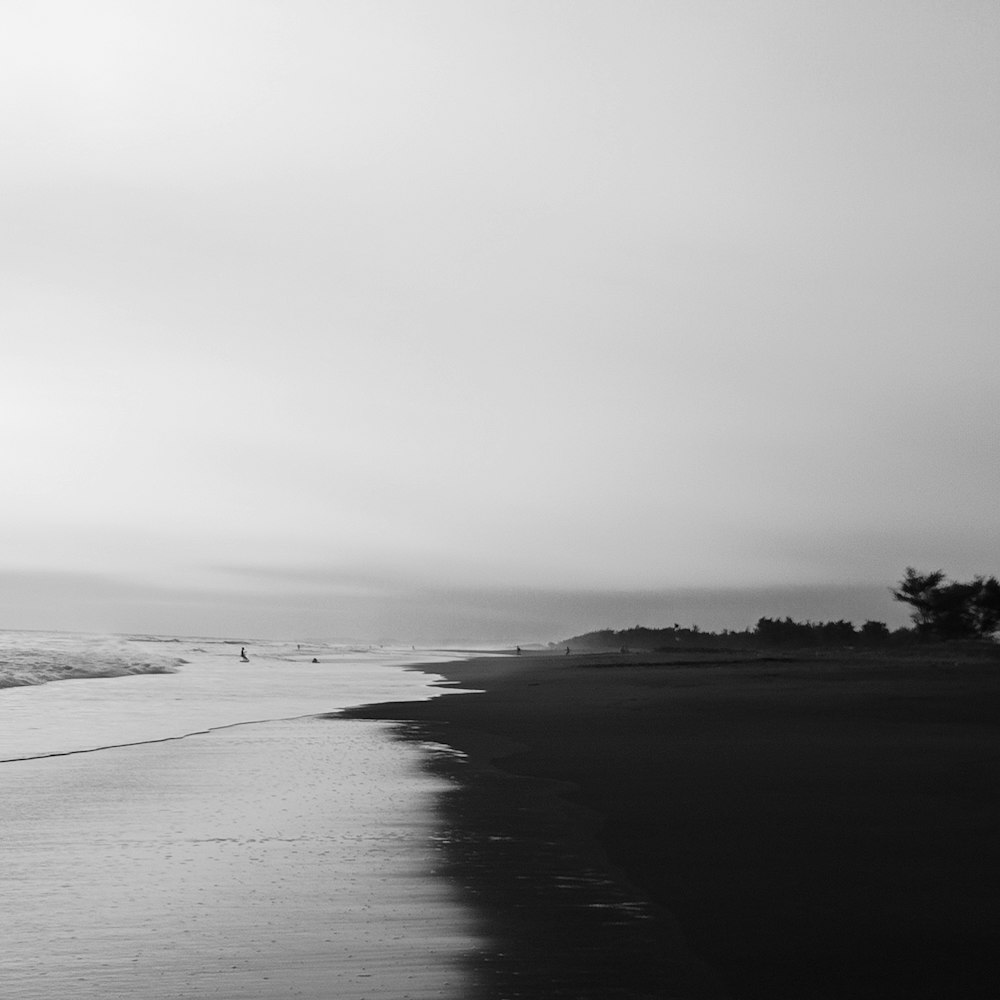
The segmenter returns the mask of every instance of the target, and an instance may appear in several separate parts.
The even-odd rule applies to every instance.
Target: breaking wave
[[[138,646],[124,637],[55,633],[8,632],[0,632],[0,688],[43,684],[60,680],[124,676],[136,674],[155,674],[174,673],[186,661],[179,657],[160,654]]]

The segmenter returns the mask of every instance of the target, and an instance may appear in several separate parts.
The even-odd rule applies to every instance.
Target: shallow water
[[[439,860],[432,805],[446,785],[420,767],[428,750],[390,738],[386,724],[316,718],[316,714],[363,701],[429,696],[425,676],[398,668],[415,654],[328,653],[319,665],[297,662],[294,646],[252,651],[250,665],[239,663],[238,647],[200,645],[184,650],[192,659],[175,674],[67,681],[0,691],[0,825],[6,895],[0,915],[0,976],[6,997],[75,997],[372,998],[465,997],[469,991],[460,965],[480,944],[469,931],[470,920],[447,881],[433,876]]]
[[[102,637],[99,647],[110,650],[106,663],[148,663],[158,669],[166,665],[177,672],[92,677],[0,689],[0,760],[176,737],[220,726],[330,712],[352,705],[393,700],[422,700],[440,693],[430,687],[428,675],[403,669],[413,663],[454,658],[453,653],[390,649],[359,650],[336,645],[263,642],[248,647],[249,663],[240,661],[240,644],[214,639],[166,640]],[[52,634],[52,650],[45,657],[36,650],[47,641],[44,633],[31,634],[36,660],[84,662],[93,670],[101,669],[91,638]],[[0,645],[0,662],[12,655]],[[0,633],[6,639],[27,633]],[[46,661],[48,672],[58,669]]]

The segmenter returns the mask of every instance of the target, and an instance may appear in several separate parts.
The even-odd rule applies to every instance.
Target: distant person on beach
[[[568,645],[565,650],[565,655],[570,655],[570,648]]]
[[[520,646],[516,646],[516,655],[520,656],[522,651]]]
[[[241,647],[240,657],[243,662],[250,662],[245,650],[245,647]]]
[[[314,657],[311,662],[315,664],[317,664],[319,663],[318,659]]]

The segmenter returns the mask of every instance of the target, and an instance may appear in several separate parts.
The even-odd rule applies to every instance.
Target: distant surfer
[[[250,662],[245,650],[245,647],[241,647],[240,657],[243,662]]]

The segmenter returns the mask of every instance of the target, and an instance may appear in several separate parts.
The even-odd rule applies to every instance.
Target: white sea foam
[[[181,657],[139,645],[125,637],[65,633],[0,631],[0,688],[43,684],[60,680],[151,674],[172,673],[186,661]]]

